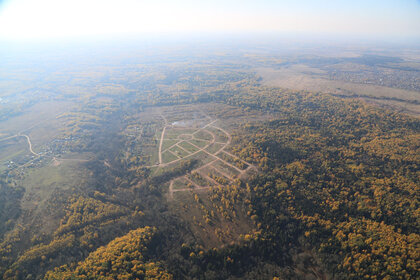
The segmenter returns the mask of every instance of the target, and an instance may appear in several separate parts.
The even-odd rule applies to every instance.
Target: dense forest
[[[281,115],[278,119],[262,125],[246,124],[238,137],[235,151],[242,157],[250,159],[259,164],[262,172],[250,181],[251,213],[258,216],[263,236],[274,244],[283,239],[307,248],[316,248],[316,252],[336,278],[357,279],[369,277],[373,279],[405,279],[418,277],[417,263],[419,256],[418,214],[419,142],[419,121],[415,119],[370,107],[357,102],[345,102],[328,96],[314,95],[264,96]],[[246,106],[261,106],[250,101]],[[288,229],[293,231],[289,236],[284,236]]]

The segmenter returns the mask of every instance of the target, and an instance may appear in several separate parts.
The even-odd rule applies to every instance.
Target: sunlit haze
[[[102,36],[127,35],[145,33],[168,32],[279,32],[288,33],[292,32],[307,33],[350,35],[394,37],[420,37],[420,2],[416,0],[357,1],[337,1],[319,0],[311,1],[235,0],[223,1],[219,0],[205,1],[182,0],[178,1],[160,0],[121,0],[117,1],[105,0],[7,0],[0,3],[0,40],[16,40],[62,38],[98,35]]]

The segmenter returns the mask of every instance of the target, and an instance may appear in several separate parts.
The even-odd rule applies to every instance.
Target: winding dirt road
[[[35,153],[32,148],[32,144],[30,139],[28,135],[22,134],[23,135],[19,135],[17,136],[22,136],[26,138],[28,143],[30,152],[36,156],[39,156],[39,154]]]
[[[40,155],[36,153],[35,153],[32,148],[32,144],[29,136],[25,134],[20,134],[20,133],[18,134],[1,139],[0,138],[0,142],[3,141],[19,137],[25,137],[27,141],[29,148],[29,150],[33,155],[38,156]]]

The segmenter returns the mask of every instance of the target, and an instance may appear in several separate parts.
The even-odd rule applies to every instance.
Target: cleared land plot
[[[190,157],[199,161],[199,164],[196,166],[201,166],[210,162],[215,158],[206,153],[202,151]]]
[[[168,151],[166,151],[162,153],[162,159],[163,163],[168,163],[178,159],[179,158],[175,156],[175,155]]]
[[[191,134],[195,132],[196,130],[196,129],[178,128],[170,128],[170,127],[166,129],[165,134],[165,139],[178,139],[178,135],[179,136],[183,134]]]
[[[182,143],[181,141],[178,145],[180,146],[191,153],[193,153],[197,151],[198,151],[198,149],[189,143],[184,141]]]
[[[170,149],[170,151],[171,151],[178,155],[178,156],[182,158],[187,156],[190,154],[181,148],[177,146],[175,146]]]
[[[172,140],[164,139],[163,143],[162,144],[162,151],[167,149],[177,143],[180,140]]]
[[[228,141],[228,136],[222,131],[214,127],[210,126],[206,128],[206,129],[213,133],[215,136],[215,140],[216,142],[227,143]]]
[[[150,164],[155,164],[159,163],[158,152],[157,147],[151,154],[150,158],[149,159]]]
[[[206,142],[208,141],[205,141],[197,139],[192,139],[194,140],[190,140],[189,142],[197,146],[198,147],[203,148],[210,143]]]
[[[208,132],[204,130],[201,130],[197,132],[194,135],[195,139],[196,138],[205,140],[210,141],[213,139],[213,136]]]
[[[210,176],[210,175],[215,169],[210,166],[212,165],[209,165],[198,169],[198,173],[199,171],[202,174],[206,174],[204,175]]]
[[[191,134],[182,134],[178,136],[178,139],[181,140],[189,140],[193,139],[193,135]]]
[[[215,162],[213,166],[217,169],[220,173],[225,174],[230,177],[233,178],[237,177],[240,173],[239,171],[232,167],[224,163],[219,160],[220,161]]]
[[[207,151],[212,154],[214,154],[224,147],[225,146],[224,144],[216,143],[212,143],[210,146],[205,149]]]
[[[67,129],[63,129],[67,126],[66,120],[61,118],[54,118],[47,121],[39,123],[39,124],[25,131],[25,133],[30,137],[32,144],[33,149],[37,152],[42,148],[42,146],[46,144],[55,139],[59,138],[66,133]]]
[[[231,156],[228,154],[224,152],[220,152],[220,153],[216,155],[221,158],[231,164],[242,170],[245,170],[249,165],[236,158]]]

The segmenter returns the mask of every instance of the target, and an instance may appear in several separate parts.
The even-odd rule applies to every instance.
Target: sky
[[[351,36],[407,37],[420,39],[420,0],[255,0],[90,0],[0,0],[0,40],[21,40],[103,36],[151,34],[165,33],[212,32],[237,32],[241,33],[252,32],[274,32],[304,34],[315,34]]]

